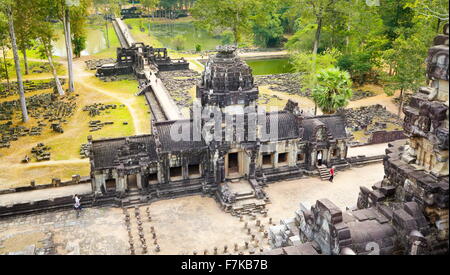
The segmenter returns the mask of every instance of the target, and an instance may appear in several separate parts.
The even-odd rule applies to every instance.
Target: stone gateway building
[[[284,110],[266,113],[257,103],[259,92],[258,88],[254,83],[251,68],[235,54],[235,47],[220,47],[218,54],[209,58],[196,91],[197,102],[191,110],[191,119],[152,122],[151,134],[119,138],[96,140],[89,139],[92,187],[97,197],[114,195],[121,199],[124,205],[135,202],[144,202],[190,194],[213,194],[227,211],[236,212],[243,211],[250,206],[263,209],[267,199],[262,187],[265,183],[296,177],[318,171],[326,171],[329,166],[344,167],[348,164],[346,160],[348,136],[345,129],[344,118],[339,115],[333,115],[310,117],[303,114],[296,103],[289,101]]]

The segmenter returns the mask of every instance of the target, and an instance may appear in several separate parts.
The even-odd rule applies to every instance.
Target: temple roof
[[[207,90],[212,90],[216,93],[223,93],[228,91],[249,90],[254,87],[254,81],[251,68],[235,54],[236,47],[232,46],[219,46],[217,54],[209,58],[202,76],[201,87]]]
[[[274,123],[273,120],[276,119],[278,120],[278,140],[293,139],[302,137],[302,133],[301,126],[297,117],[297,116],[291,113],[282,111],[283,112],[275,112],[267,113],[266,116],[267,120],[266,121],[266,133],[269,134],[270,132],[270,128],[271,122]],[[267,141],[262,136],[260,141]]]
[[[115,162],[118,158],[120,153],[124,157],[124,153],[123,149],[126,144],[128,138],[128,143],[141,144],[141,148],[145,148],[144,150],[146,155],[150,161],[157,161],[157,155],[156,151],[155,140],[153,135],[142,135],[138,136],[125,137],[117,138],[96,140],[92,142],[93,157],[94,165],[96,169],[108,168],[116,166]]]
[[[336,139],[343,139],[347,137],[347,134],[345,128],[345,120],[343,116],[337,115],[328,115],[324,116],[311,117],[303,119],[302,124],[304,131],[303,140],[312,140],[314,132],[316,128],[321,126],[325,126],[330,134]]]
[[[193,139],[193,124],[191,120],[178,120],[176,121],[167,121],[156,123],[155,127],[157,131],[158,136],[161,143],[161,150],[164,152],[193,150],[206,147],[206,145],[203,140],[195,141]],[[181,129],[189,129],[190,135],[184,140],[179,134],[181,133]]]

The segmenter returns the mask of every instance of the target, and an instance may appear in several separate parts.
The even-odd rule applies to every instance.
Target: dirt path
[[[37,162],[29,163],[27,164],[27,168],[38,167],[43,165],[48,166],[66,165],[73,164],[87,164],[89,163],[89,159],[68,159],[66,160],[53,160],[42,162]],[[13,165],[8,165],[9,168],[13,168],[25,165],[23,164],[11,164]]]
[[[260,58],[269,57],[267,58],[276,57],[285,56],[287,57],[289,53],[288,52],[287,50],[283,50],[281,51],[256,52],[250,52],[238,53],[238,56],[242,58],[249,58],[251,57]]]
[[[106,95],[118,101],[125,105],[128,109],[132,117],[135,129],[135,134],[137,135],[146,133],[142,126],[142,122],[141,118],[137,116],[136,112],[133,111],[133,105],[135,99],[133,94],[131,98],[126,99],[112,92],[102,89],[90,84],[86,81],[82,81],[86,79],[85,78],[94,76],[94,74],[84,70],[84,61],[78,60],[74,62],[75,85],[80,85],[84,87],[98,92]]]
[[[388,111],[394,114],[398,114],[398,106],[393,102],[393,98],[399,96],[399,92],[396,92],[394,96],[388,96],[385,94],[380,94],[372,97],[368,97],[363,99],[353,101],[352,100],[346,108],[358,108],[358,107],[374,105],[379,104],[385,106]],[[401,115],[403,118],[403,113]]]

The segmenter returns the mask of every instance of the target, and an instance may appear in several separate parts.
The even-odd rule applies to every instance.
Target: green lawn
[[[29,74],[25,75],[25,66],[23,58],[20,58],[20,64],[22,75],[24,76],[32,78],[34,76],[38,77],[39,76],[43,74],[51,74],[52,73],[49,65],[48,62],[32,61],[28,61]],[[10,78],[16,78],[16,73],[14,61],[12,58],[7,58],[8,66],[8,73]],[[56,66],[57,74],[60,75],[65,75],[66,73],[66,69],[62,64],[55,62],[54,63],[55,68]],[[33,72],[34,68],[45,71],[42,73],[37,73]],[[44,65],[46,69],[44,70],[38,67],[42,65]]]

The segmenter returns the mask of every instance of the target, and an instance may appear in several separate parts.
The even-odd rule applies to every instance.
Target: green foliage
[[[313,54],[305,52],[301,52],[295,53],[291,55],[291,63],[293,67],[294,71],[300,73],[300,82],[303,89],[311,89],[315,86],[316,80],[316,72],[322,70],[334,67],[338,58],[341,54],[336,50],[329,50],[319,54],[315,58]]]
[[[202,50],[202,46],[200,44],[196,44],[195,47],[195,51],[197,52],[201,52]]]
[[[153,9],[157,7],[160,2],[160,0],[141,0],[140,2],[141,4],[147,11],[148,12]]]
[[[279,45],[283,37],[284,30],[282,24],[282,14],[280,11],[280,7],[281,3],[280,0],[266,0],[264,1],[258,1],[256,6],[254,10],[254,15],[252,18],[253,28],[253,32],[255,39],[255,44],[265,47],[274,47]]]
[[[391,68],[391,74],[384,75],[384,79],[387,83],[385,87],[386,94],[391,95],[397,90],[406,91],[414,91],[425,83],[425,66],[424,62],[431,40],[432,32],[426,30],[431,27],[425,22],[422,22],[417,24],[415,28],[408,30],[403,30],[398,37],[392,44],[392,48],[384,52],[384,58]]]
[[[351,98],[353,94],[351,89],[352,83],[348,72],[342,71],[336,68],[329,68],[321,71],[317,75],[317,83],[312,92],[312,96],[314,101],[317,105],[324,113],[329,114],[333,113],[337,110],[346,106]]]
[[[234,40],[234,36],[231,30],[225,30],[225,31],[221,33],[221,41],[222,45],[225,45],[232,44]]]
[[[360,85],[364,84],[370,76],[370,74],[372,71],[373,63],[370,54],[366,52],[355,52],[357,53],[343,55],[339,58],[337,62],[337,66],[341,69],[349,72],[351,76],[352,80]]]
[[[221,1],[201,0],[197,0],[191,11],[194,18],[197,19],[196,24],[197,26],[205,29],[211,32],[216,32],[219,30],[229,30],[233,33],[235,45],[243,40],[243,36],[247,35],[250,29],[251,23],[250,19],[252,10],[254,7],[256,0],[233,0]]]
[[[289,39],[285,45],[287,49],[294,52],[303,51],[310,51],[314,42],[314,36],[317,25],[312,23],[308,24],[304,24],[299,19],[296,23],[297,27],[297,30],[293,36]]]
[[[77,36],[79,35],[72,37],[73,51],[75,55],[75,56],[80,57],[83,50],[86,49],[86,37],[84,36]]]
[[[185,46],[186,41],[185,37],[181,35],[177,35],[174,39],[174,45],[177,51],[178,50],[183,50]]]
[[[71,36],[71,41],[73,48],[73,52],[76,57],[80,57],[80,52],[86,48],[85,41],[86,43],[86,22],[88,11],[87,11],[89,4],[89,0],[80,0],[80,6],[70,7],[70,20],[71,32],[72,38]]]
[[[412,28],[413,24],[412,19],[413,21],[414,14],[413,10],[407,6],[408,0],[384,0],[382,8],[381,7],[379,11],[384,25],[384,33],[388,39],[388,47],[391,48],[393,42],[398,38],[399,34],[398,30]]]

